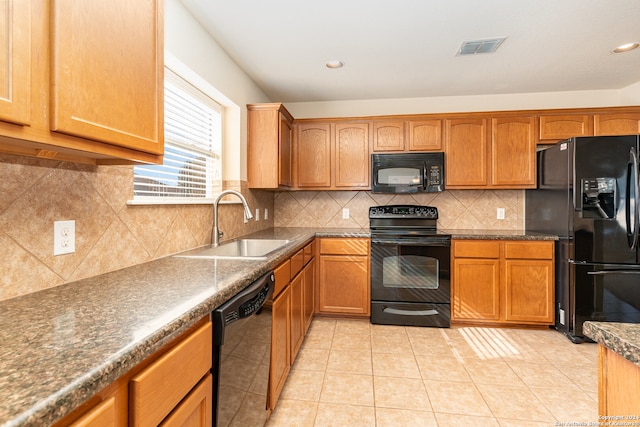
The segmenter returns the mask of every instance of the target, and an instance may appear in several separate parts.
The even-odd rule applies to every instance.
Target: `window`
[[[220,191],[222,186],[221,159],[222,135],[222,107],[212,99],[194,86],[167,68],[165,68],[164,97],[164,135],[165,151],[162,165],[140,165],[134,167],[134,203],[211,203],[215,193]]]

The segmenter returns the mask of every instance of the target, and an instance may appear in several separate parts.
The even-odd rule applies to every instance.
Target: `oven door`
[[[428,237],[394,238],[380,238],[372,237],[371,254],[371,301],[407,302],[450,303],[450,238],[442,236],[430,236]]]

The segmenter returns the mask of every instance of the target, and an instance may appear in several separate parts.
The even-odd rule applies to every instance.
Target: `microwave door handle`
[[[423,191],[426,191],[428,186],[428,176],[427,169],[428,169],[426,164],[423,164],[423,182],[422,187]]]

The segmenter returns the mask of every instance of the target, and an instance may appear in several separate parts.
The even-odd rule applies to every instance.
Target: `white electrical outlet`
[[[342,218],[345,219],[349,219],[350,215],[350,211],[349,208],[343,208],[342,213]]]
[[[269,213],[267,208],[265,208],[264,211],[264,219],[265,221],[268,220],[268,213]]]
[[[505,208],[497,208],[497,219],[502,220],[506,219],[505,218]]]
[[[70,220],[66,221],[54,221],[54,256],[72,253],[75,253],[75,220]]]
[[[255,215],[254,217],[255,221],[259,221],[260,219],[260,209],[258,208],[257,207],[255,211]]]

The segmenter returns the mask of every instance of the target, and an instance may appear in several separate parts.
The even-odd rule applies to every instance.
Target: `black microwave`
[[[410,153],[388,154],[372,154],[371,158],[372,164],[372,193],[407,193],[430,192],[440,192],[445,190],[444,179],[444,153],[439,152],[431,153]]]

